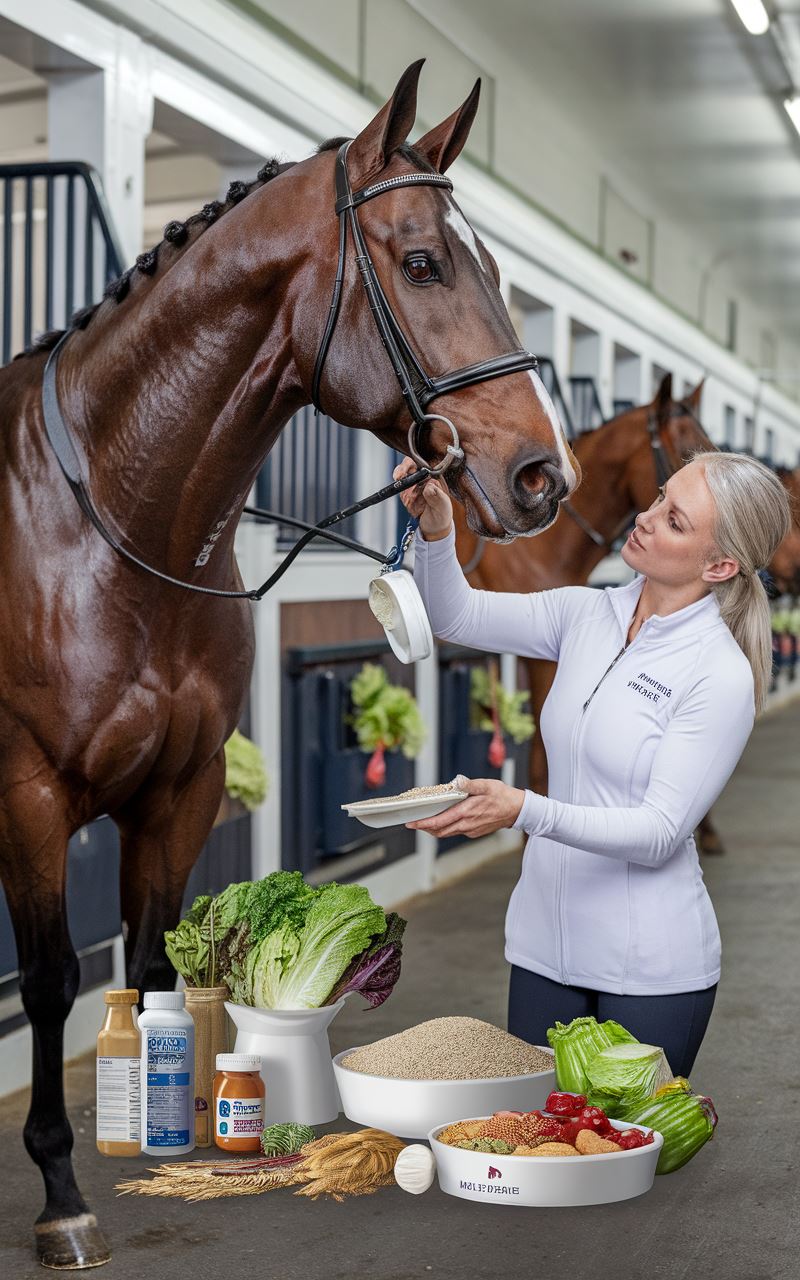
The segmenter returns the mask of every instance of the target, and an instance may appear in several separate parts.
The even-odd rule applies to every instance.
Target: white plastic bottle
[[[141,1128],[141,1150],[150,1155],[170,1155],[190,1152],[195,1145],[194,1100],[194,1024],[191,1014],[186,1011],[184,991],[172,992],[149,992],[144,995],[144,1011],[138,1020],[141,1037],[141,1087],[142,1105]]]

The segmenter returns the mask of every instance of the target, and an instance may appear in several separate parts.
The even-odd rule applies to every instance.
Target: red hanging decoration
[[[490,661],[489,668],[491,707],[491,716],[494,726],[494,732],[488,748],[488,762],[490,766],[497,769],[501,768],[506,759],[506,749],[503,734],[501,728],[499,716],[497,694],[497,677],[495,664]]]
[[[491,739],[488,750],[488,763],[494,768],[501,768],[506,759],[506,748],[503,736],[500,730],[496,728]]]
[[[382,786],[386,780],[386,773],[385,750],[383,742],[379,742],[367,765],[365,773],[365,783],[367,787],[374,788]]]

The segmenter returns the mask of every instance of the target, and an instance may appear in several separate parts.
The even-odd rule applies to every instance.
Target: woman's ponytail
[[[768,594],[758,572],[769,564],[777,548],[790,531],[792,521],[790,499],[778,476],[761,463],[745,454],[704,452],[693,455],[692,460],[703,463],[707,483],[715,503],[716,512],[714,528],[715,554],[738,561],[740,569],[737,574],[714,587],[721,615],[750,663],[753,673],[756,714],[763,710],[770,683],[772,662],[771,619]]]

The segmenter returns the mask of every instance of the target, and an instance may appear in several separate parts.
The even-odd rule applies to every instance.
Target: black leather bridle
[[[415,171],[378,182],[353,193],[345,164],[349,143],[344,143],[337,154],[335,170],[335,212],[339,219],[339,252],[332,299],[313,374],[312,403],[320,411],[320,382],[339,313],[346,262],[347,226],[351,231],[358,269],[375,322],[413,420],[408,435],[409,452],[419,470],[313,525],[246,505],[243,512],[261,520],[288,524],[306,530],[267,581],[255,590],[228,591],[186,582],[157,570],[126,549],[107,528],[96,509],[83,476],[71,432],[61,413],[57,392],[56,371],[60,351],[72,331],[68,328],[48,356],[43,375],[42,401],[45,432],[76,501],[104,540],[124,559],[161,580],[197,593],[225,598],[259,600],[283,575],[301,550],[315,537],[322,537],[368,555],[390,567],[402,560],[403,547],[393,547],[387,556],[329,531],[330,527],[417,484],[428,477],[440,475],[455,461],[464,459],[457,431],[449,418],[425,412],[432,399],[476,383],[538,367],[534,355],[520,349],[432,378],[423,369],[393,312],[378,279],[355,209],[366,201],[398,187],[429,185],[453,190],[451,181],[442,174]],[[441,421],[449,428],[452,437],[439,464],[428,462],[419,452],[415,435],[426,423]]]
[[[415,171],[378,181],[353,193],[347,169],[347,154],[351,142],[344,142],[338,151],[335,166],[335,212],[339,219],[339,243],[337,267],[330,309],[314,368],[311,397],[316,410],[321,411],[320,384],[340,308],[346,261],[348,226],[352,238],[358,270],[381,341],[388,355],[413,422],[409,435],[409,448],[414,461],[424,466],[424,460],[417,451],[414,436],[426,423],[439,420],[449,426],[457,441],[455,429],[449,419],[425,412],[434,399],[472,385],[514,373],[537,369],[538,363],[533,353],[518,349],[433,378],[425,371],[396,317],[381,285],[358,218],[357,208],[372,199],[396,188],[425,185],[453,189],[451,180],[441,173]]]

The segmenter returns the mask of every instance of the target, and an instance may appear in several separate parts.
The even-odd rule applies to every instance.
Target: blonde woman
[[[670,479],[651,508],[638,516],[621,555],[638,574],[630,584],[601,591],[580,586],[519,595],[471,590],[456,559],[451,500],[441,483],[432,479],[401,495],[409,511],[421,518],[414,573],[436,635],[453,643],[558,662],[558,671],[539,723],[549,760],[549,797],[486,779],[470,779],[468,798],[434,819],[407,825],[443,836],[479,837],[509,826],[528,833],[523,868],[506,916],[506,957],[510,963],[509,1031],[531,1042],[545,1044],[547,1027],[583,1015],[617,1019],[640,1040],[663,1046],[674,1073],[688,1075],[708,1024],[720,973],[720,936],[691,833],[730,778],[765,700],[771,665],[770,615],[765,589],[758,575],[791,527],[787,491],[771,471],[745,454],[699,453]],[[406,475],[414,465],[405,459],[394,476]]]

